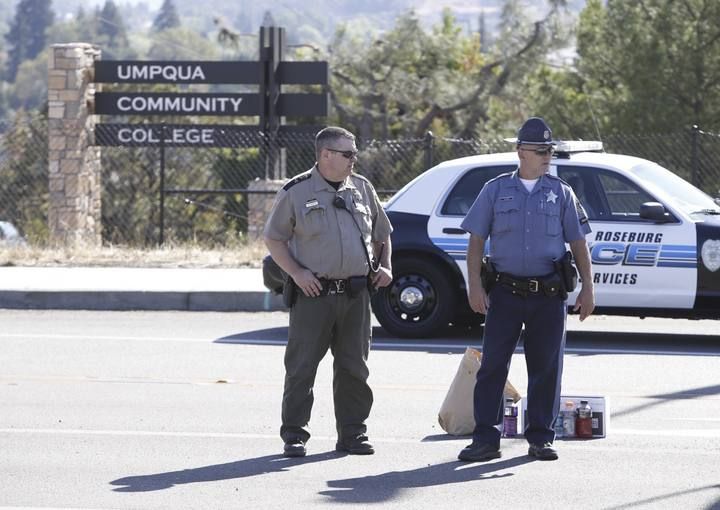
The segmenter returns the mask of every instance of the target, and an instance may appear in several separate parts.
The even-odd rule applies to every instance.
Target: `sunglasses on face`
[[[542,146],[544,147],[539,147],[534,149],[526,148],[520,148],[520,150],[529,152],[533,152],[539,156],[541,156],[552,155],[555,151],[555,147],[553,146]]]
[[[326,148],[326,150],[337,153],[341,154],[345,159],[350,159],[357,156],[359,151],[355,150],[339,150],[330,148]]]

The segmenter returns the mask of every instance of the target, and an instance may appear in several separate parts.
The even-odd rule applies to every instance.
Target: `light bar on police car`
[[[560,141],[556,142],[555,152],[571,153],[582,152],[599,152],[604,151],[602,141],[585,141],[579,140],[577,141]]]

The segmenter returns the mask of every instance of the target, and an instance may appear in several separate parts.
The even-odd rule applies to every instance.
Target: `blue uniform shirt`
[[[553,260],[561,257],[566,251],[565,243],[582,239],[591,232],[586,214],[569,185],[557,177],[547,174],[541,176],[532,191],[528,192],[520,180],[518,170],[487,181],[461,224],[463,229],[486,240],[490,238],[489,253],[497,270],[521,277],[542,276],[554,272]]]

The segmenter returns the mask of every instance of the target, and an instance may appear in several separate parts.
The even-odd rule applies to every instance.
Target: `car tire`
[[[379,289],[372,299],[373,309],[376,318],[387,332],[397,337],[428,337],[436,334],[448,326],[454,316],[457,302],[457,285],[453,285],[454,279],[449,272],[440,268],[438,263],[423,259],[400,259],[393,264],[393,280],[389,286]]]

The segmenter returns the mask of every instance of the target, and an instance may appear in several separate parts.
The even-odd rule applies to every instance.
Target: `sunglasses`
[[[555,151],[555,147],[553,146],[545,146],[534,149],[524,148],[520,148],[520,150],[529,152],[533,152],[539,156],[541,156],[552,155]]]
[[[338,150],[330,148],[326,148],[326,150],[337,153],[341,154],[345,159],[350,159],[357,156],[359,151],[355,150]]]

